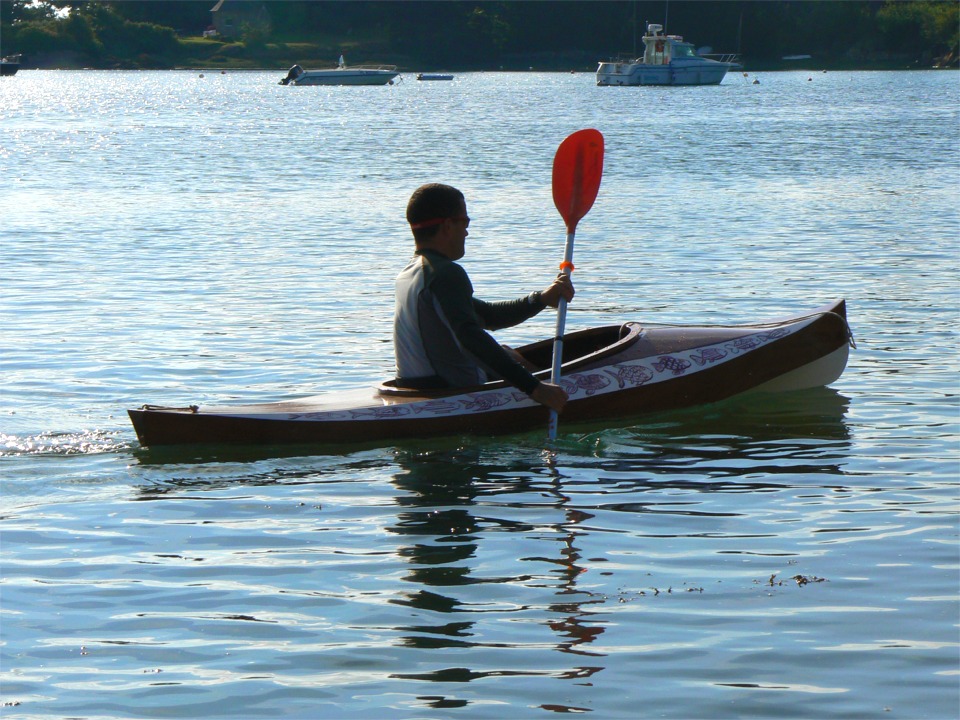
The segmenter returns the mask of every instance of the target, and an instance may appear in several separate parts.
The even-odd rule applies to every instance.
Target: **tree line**
[[[960,5],[954,0],[860,0],[808,0],[703,2],[602,0],[566,1],[537,0],[488,2],[411,0],[402,2],[327,0],[258,2],[268,10],[269,26],[244,26],[236,37],[201,37],[211,25],[214,0],[126,0],[122,1],[0,0],[0,54],[22,53],[24,67],[162,68],[203,65],[280,68],[295,62],[329,62],[343,51],[355,62],[378,61],[425,69],[594,69],[598,60],[643,50],[639,40],[648,22],[664,24],[667,32],[681,34],[700,46],[710,46],[717,52],[741,52],[747,67],[776,67],[786,55],[809,54],[822,67],[958,67],[960,36]]]

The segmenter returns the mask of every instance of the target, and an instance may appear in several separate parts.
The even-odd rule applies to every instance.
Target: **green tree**
[[[261,26],[244,23],[241,29],[241,33],[240,38],[246,50],[251,53],[262,52],[266,47],[270,34],[266,28]]]
[[[584,65],[634,48],[648,21],[665,24],[667,31],[722,51],[741,50],[748,69],[774,65],[783,55],[809,53],[826,66],[866,66],[879,61],[905,66],[927,65],[932,58],[957,57],[960,32],[960,4],[955,0],[927,0],[911,2],[872,0],[792,0],[666,3],[662,0],[529,1],[513,0],[407,0],[403,2],[324,0],[305,2],[278,0],[267,4],[273,23],[272,39],[321,45],[323,54],[344,52],[351,61],[401,59],[408,64],[464,69],[533,64],[556,67],[573,62]],[[176,33],[197,35],[211,22],[210,11],[215,0],[103,0],[99,2],[0,0],[0,34],[6,52],[75,54],[77,63],[106,67],[135,62],[143,66],[167,67],[181,58],[184,47]],[[223,56],[269,62],[279,52],[267,37],[246,32],[241,42],[220,45]]]
[[[109,5],[115,14],[131,22],[144,23],[171,28],[177,33],[183,35],[200,35],[211,23],[211,9],[217,0],[153,0],[149,1],[111,0],[103,4]]]
[[[934,2],[920,2],[908,3],[888,2],[878,12],[876,18],[877,25],[884,39],[884,46],[895,52],[915,52],[919,50],[925,58],[956,51],[960,34],[957,21],[958,10],[956,3]]]
[[[73,11],[69,13],[66,18],[61,21],[64,36],[70,38],[73,48],[89,57],[96,58],[100,57],[103,51],[103,46],[88,18],[83,13]]]
[[[487,8],[480,6],[475,6],[470,12],[466,23],[468,28],[480,38],[487,41],[488,46],[498,53],[502,52],[510,40],[515,30],[505,18],[501,8]]]

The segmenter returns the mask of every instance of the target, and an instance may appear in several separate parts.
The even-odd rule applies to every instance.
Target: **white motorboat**
[[[4,57],[0,60],[0,76],[14,76],[20,68],[21,54]]]
[[[317,70],[305,70],[299,65],[295,65],[290,68],[286,77],[278,82],[282,85],[310,86],[323,85],[329,86],[340,85],[380,85],[393,84],[393,80],[400,74],[395,65],[371,65],[347,66],[342,55],[336,68]]]
[[[597,86],[694,85],[704,85],[719,84],[729,70],[739,66],[734,55],[725,56],[717,60],[698,55],[693,44],[684,41],[681,35],[664,35],[662,25],[649,23],[646,34],[642,38],[645,47],[644,56],[629,60],[601,62],[596,73]]]

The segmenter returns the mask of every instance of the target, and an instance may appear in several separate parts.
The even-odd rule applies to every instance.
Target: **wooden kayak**
[[[739,325],[643,325],[632,321],[565,334],[561,383],[571,398],[561,416],[561,425],[621,419],[716,402],[748,392],[780,392],[828,385],[843,373],[853,338],[846,320],[845,300],[838,300],[810,312],[775,320]],[[249,405],[168,407],[149,405],[127,411],[142,446],[213,444],[327,444],[366,443],[451,435],[491,435],[521,432],[547,426],[548,410],[517,389],[501,381],[470,387],[429,391],[398,388],[389,381],[375,387],[317,395],[293,400]],[[551,365],[552,339],[516,348],[538,371],[533,374],[548,379]]]

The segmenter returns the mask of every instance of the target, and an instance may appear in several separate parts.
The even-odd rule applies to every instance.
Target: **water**
[[[0,698],[3,717],[440,718],[536,717],[582,712],[603,718],[954,718],[960,706],[957,359],[960,90],[953,72],[770,73],[709,88],[595,88],[590,74],[466,74],[449,83],[404,83],[384,88],[288,88],[273,73],[24,71],[0,84],[0,254],[2,569],[0,576]],[[329,454],[238,452],[216,456],[162,455],[139,448],[124,409],[144,404],[271,400],[370,384],[391,374],[392,279],[412,249],[402,213],[411,190],[424,181],[446,181],[464,190],[472,220],[465,264],[482,298],[509,298],[547,285],[562,255],[563,228],[549,192],[553,152],[569,131],[592,126],[604,132],[608,149],[601,195],[578,229],[571,330],[609,322],[742,322],[801,312],[843,295],[859,348],[832,388],[645,418],[623,427],[566,429],[551,456],[540,433],[497,439],[454,438]],[[553,317],[548,314],[497,337],[515,345],[550,335]]]

